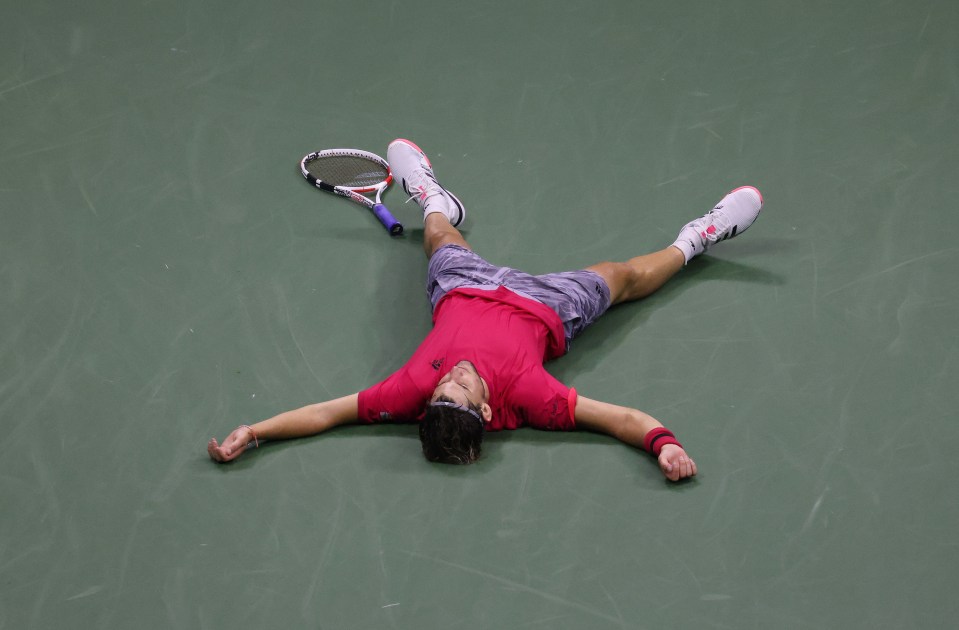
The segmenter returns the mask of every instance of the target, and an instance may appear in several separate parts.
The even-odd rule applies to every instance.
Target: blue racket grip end
[[[391,213],[384,204],[375,204],[372,209],[373,212],[379,220],[389,232],[393,236],[397,236],[402,234],[404,229],[402,225]]]

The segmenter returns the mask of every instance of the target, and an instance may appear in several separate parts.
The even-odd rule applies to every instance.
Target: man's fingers
[[[672,463],[668,458],[666,453],[661,453],[659,459],[659,464],[664,475],[668,479],[671,481],[677,481],[680,477],[681,472],[678,465]]]
[[[693,476],[697,474],[697,469],[694,461],[685,454],[680,455],[675,461],[671,461],[665,451],[660,454],[658,462],[664,475],[671,481],[676,481]]]
[[[219,452],[219,449],[217,441],[215,438],[211,438],[208,444],[208,454],[213,460],[218,461],[222,461],[222,458]]]
[[[695,462],[691,459],[687,457],[683,457],[681,460],[681,473],[680,478],[684,478],[694,476],[696,473],[696,467]]]
[[[231,441],[229,436],[223,445],[219,445],[216,439],[212,437],[208,444],[208,455],[217,462],[224,463],[231,461],[239,454],[236,449],[228,445]]]

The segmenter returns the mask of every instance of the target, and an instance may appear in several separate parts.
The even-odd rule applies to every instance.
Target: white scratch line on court
[[[102,591],[104,587],[101,585],[97,585],[91,587],[84,591],[78,594],[68,598],[66,601],[71,601],[76,600],[90,596],[94,595]]]
[[[609,601],[616,613],[619,623],[622,628],[629,628],[615,600],[603,583],[600,583],[607,600]]]
[[[24,81],[5,89],[0,90],[0,96],[8,93],[28,86],[35,83],[63,74],[67,70],[60,70],[55,72],[40,76],[30,80]]]
[[[851,286],[886,274],[908,265],[933,257],[943,254],[959,251],[959,248],[946,248],[907,260],[876,272],[862,277],[847,283],[822,295],[823,298],[839,292]]]
[[[801,533],[805,532],[812,524],[821,507],[824,498],[829,489],[827,486],[815,502],[801,529]]]
[[[289,309],[289,304],[286,296],[279,287],[275,289],[281,294],[288,332],[298,352],[309,371],[318,385],[322,387],[327,396],[332,396],[330,389],[326,386],[325,382],[321,380],[314,370],[310,362],[307,358],[300,343],[294,331],[292,320]]]
[[[702,128],[714,136],[718,139],[722,140],[723,138],[709,126],[709,123],[703,122],[691,126],[686,129],[691,130]]]
[[[918,37],[916,42],[921,42],[922,39],[930,21],[932,10],[931,12],[931,8],[927,13],[924,23],[921,29]]]
[[[687,173],[682,175],[681,175],[668,180],[662,182],[655,185],[655,187],[659,187],[663,186],[679,181],[686,180],[691,173]]]
[[[93,212],[94,216],[98,216],[97,210],[92,202],[88,192],[82,182],[78,182],[78,186],[82,196],[88,207]]]
[[[383,608],[384,609],[393,607],[398,606],[401,604],[397,602],[398,603],[393,603],[385,605],[380,608]]]
[[[465,572],[493,580],[511,588],[539,596],[551,602],[564,605],[617,624],[622,621],[616,617],[611,616],[581,604],[569,601],[563,598],[513,581],[506,578],[466,566],[410,551],[405,551],[408,555],[461,570]]]

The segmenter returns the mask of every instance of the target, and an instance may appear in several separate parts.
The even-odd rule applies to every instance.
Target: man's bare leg
[[[427,215],[424,220],[424,249],[429,259],[440,247],[450,244],[458,245],[471,250],[467,242],[458,229],[452,226],[448,218],[440,213],[435,212]]]
[[[402,189],[422,208],[424,215],[424,247],[427,257],[431,257],[436,250],[447,244],[455,244],[470,249],[462,235],[456,228],[465,219],[466,211],[462,203],[454,194],[438,183],[428,157],[414,142],[403,139],[395,139],[388,147],[387,153],[394,177]]]
[[[676,247],[671,246],[657,252],[632,258],[625,262],[604,262],[588,267],[587,270],[594,271],[604,279],[609,287],[612,304],[640,299],[653,293],[661,287],[685,265],[685,255]]]
[[[743,233],[757,218],[763,206],[763,199],[759,190],[751,186],[741,186],[728,193],[706,215],[685,225],[674,243],[669,247],[652,254],[636,257],[622,263],[603,262],[588,268],[602,276],[610,288],[612,304],[639,299],[647,296],[659,289],[688,262],[714,245]]]

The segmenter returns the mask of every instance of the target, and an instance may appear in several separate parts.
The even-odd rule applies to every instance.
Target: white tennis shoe
[[[429,160],[425,153],[413,142],[403,139],[397,139],[389,144],[387,158],[394,176],[408,196],[413,199],[424,209],[424,221],[427,215],[438,212],[446,216],[454,227],[462,224],[466,214],[465,208],[458,198],[438,183]]]
[[[714,244],[737,236],[750,227],[759,215],[763,205],[763,197],[757,188],[750,186],[743,186],[733,190],[717,203],[715,207],[702,217],[685,225],[681,231],[675,244],[681,249],[686,256],[687,262],[693,257],[706,251]]]

